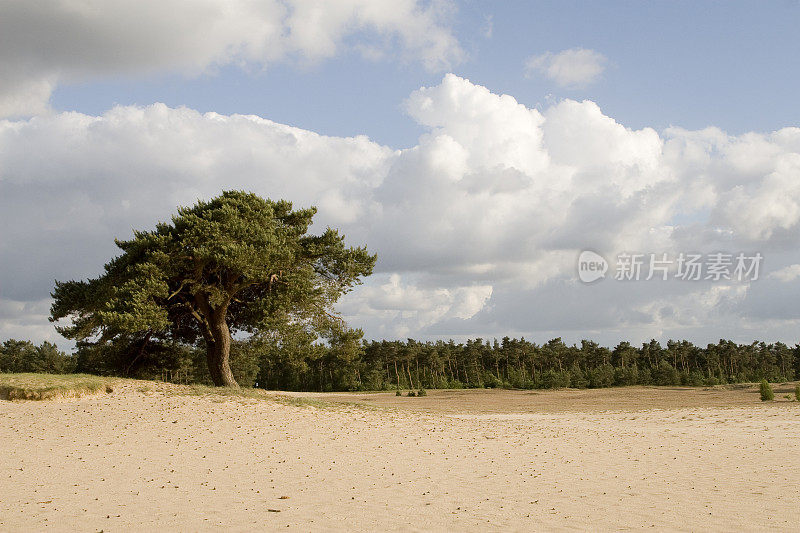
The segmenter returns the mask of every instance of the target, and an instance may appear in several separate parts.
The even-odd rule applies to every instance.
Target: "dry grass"
[[[78,398],[103,392],[112,392],[111,380],[93,375],[79,374],[56,375],[50,374],[20,373],[16,374],[0,374],[0,400],[54,400],[66,398]]]
[[[201,385],[170,385],[167,394],[187,396],[198,396],[217,401],[234,400],[264,400],[273,401],[287,405],[301,406],[321,408],[328,407],[336,407],[349,402],[330,402],[323,399],[303,396],[297,396],[283,393],[269,392],[262,389],[250,388],[239,388],[217,387]]]
[[[197,384],[187,385],[156,381],[131,380],[119,378],[117,382],[121,389],[126,388],[132,383],[135,391],[146,396],[161,395],[166,397],[175,396],[193,396],[219,403],[230,401],[241,403],[251,403],[255,401],[268,401],[290,406],[340,410],[355,407],[362,410],[380,410],[386,407],[366,404],[355,400],[347,400],[340,397],[336,397],[337,393],[291,392],[285,391],[269,391],[257,388],[240,388],[218,387]]]
[[[304,393],[313,398],[322,397],[329,402],[342,402],[425,413],[454,414],[551,413],[619,411],[635,411],[708,408],[744,408],[761,405],[758,384],[739,384],[710,387],[660,387],[638,386],[597,389],[525,390],[485,389],[429,390],[426,397],[396,397],[394,392],[370,393]],[[798,407],[791,397],[796,383],[773,384],[775,401],[766,403],[777,408]]]

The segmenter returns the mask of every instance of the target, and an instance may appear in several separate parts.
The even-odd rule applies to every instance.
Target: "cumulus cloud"
[[[449,318],[464,320],[470,319],[482,309],[492,294],[492,285],[476,285],[456,287],[426,287],[413,281],[405,282],[400,274],[394,273],[387,276],[379,274],[369,285],[345,300],[339,310],[352,317],[358,317],[373,334],[391,338],[400,338],[417,335],[427,327]]]
[[[596,82],[604,72],[608,61],[604,55],[593,50],[581,48],[573,48],[556,53],[548,52],[528,58],[525,65],[525,72],[527,77],[531,77],[537,73],[543,75],[561,87],[572,88],[582,87]]]
[[[43,2],[3,2],[0,6],[0,116],[26,116],[47,111],[50,94],[57,84],[97,79],[110,76],[142,74],[170,71],[197,74],[225,64],[251,65],[258,68],[280,61],[312,62],[332,57],[345,47],[349,37],[359,35],[359,49],[370,57],[382,56],[397,48],[401,57],[422,62],[428,69],[436,71],[448,68],[463,59],[463,52],[447,23],[453,7],[445,0],[424,3],[414,0],[268,0],[256,2],[241,0],[221,2],[215,0],[142,2],[81,0],[71,1],[50,0]]]
[[[0,301],[11,314],[29,304],[12,331],[33,331],[45,327],[46,303],[53,279],[92,277],[115,252],[112,240],[168,218],[176,207],[219,194],[222,189],[248,189],[265,196],[292,199],[297,206],[319,205],[319,230],[328,224],[341,228],[352,244],[366,244],[380,256],[375,276],[343,300],[340,308],[352,324],[374,337],[500,335],[594,337],[608,343],[620,338],[644,339],[669,335],[701,339],[752,334],[791,341],[796,320],[794,287],[800,247],[799,192],[793,179],[800,150],[800,129],[788,128],[772,133],[731,136],[713,127],[703,131],[631,129],[606,116],[594,102],[565,100],[539,111],[450,73],[436,86],[417,89],[404,103],[409,115],[427,129],[415,146],[399,151],[362,137],[327,137],[255,116],[223,115],[161,105],[117,107],[100,116],[63,113],[0,123],[0,211],[5,230],[0,236]],[[577,282],[576,259],[582,249],[592,249],[610,259],[620,252],[663,253],[762,252],[767,275],[754,282],[724,281],[621,282],[609,279],[588,286]]]

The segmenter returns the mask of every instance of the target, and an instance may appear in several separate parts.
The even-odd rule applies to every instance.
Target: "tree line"
[[[59,355],[54,346],[7,341],[0,356],[0,371],[68,371],[150,378],[169,370],[189,376],[192,381],[220,386],[319,391],[483,387],[546,388],[630,385],[711,385],[719,383],[791,380],[800,374],[800,348],[778,343],[737,344],[726,339],[702,348],[685,341],[668,341],[665,347],[654,340],[637,348],[624,341],[611,349],[586,340],[569,346],[558,337],[541,345],[520,339],[421,342],[413,340],[364,342],[361,330],[348,328],[334,307],[337,300],[371,274],[378,258],[364,247],[346,246],[344,236],[331,227],[318,234],[310,232],[316,208],[294,209],[291,202],[269,200],[245,191],[224,191],[220,196],[179,209],[169,222],[159,222],[152,231],[135,231],[132,239],[115,241],[120,251],[95,279],[56,281],[50,318],[59,333],[77,343],[74,356]]]
[[[364,341],[360,330],[344,330],[323,344],[302,328],[279,335],[256,335],[244,340],[233,340],[231,348],[231,370],[241,386],[300,391],[326,391],[461,388],[517,388],[521,389],[576,388],[597,388],[628,385],[697,386],[767,380],[773,382],[790,381],[800,374],[800,344],[792,347],[780,342],[739,344],[724,339],[701,348],[687,341],[668,341],[664,346],[654,339],[637,347],[625,341],[610,349],[588,340],[568,346],[560,337],[541,344],[521,339],[450,341],[422,342],[411,339],[404,341]],[[202,346],[129,337],[125,342],[105,343],[79,343],[73,354],[66,354],[47,341],[37,346],[27,341],[7,340],[0,348],[0,372],[88,373],[150,379],[158,377],[164,370],[181,371],[194,383],[212,384],[206,361],[207,350]]]

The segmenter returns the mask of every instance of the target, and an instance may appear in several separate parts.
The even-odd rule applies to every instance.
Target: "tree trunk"
[[[230,366],[230,357],[231,337],[229,328],[225,319],[226,309],[223,308],[213,314],[210,323],[211,333],[213,337],[213,341],[207,348],[207,358],[210,375],[215,386],[222,386],[238,388],[239,386],[232,373]]]
[[[220,368],[216,361],[215,348],[216,342],[206,340],[206,354],[207,364],[212,383],[216,386],[221,386],[222,381],[221,378]]]
[[[409,378],[410,388],[414,390],[414,383],[410,370],[410,365],[406,363],[405,365],[405,369],[407,374]]]

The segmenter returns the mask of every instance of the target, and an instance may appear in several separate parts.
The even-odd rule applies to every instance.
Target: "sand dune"
[[[471,397],[460,411],[451,393],[435,393],[424,399],[394,398],[390,395],[337,395],[335,399],[383,405],[379,407],[339,404],[323,408],[260,400],[174,395],[167,389],[145,393],[129,381],[106,396],[59,402],[0,402],[0,530],[40,531],[227,530],[498,530],[631,529],[714,530],[757,529],[798,530],[800,522],[800,404],[787,402],[764,404],[742,392],[730,391],[731,408],[702,400],[663,402],[651,410],[652,402],[615,402],[614,395],[648,398],[647,390],[581,392],[580,409],[540,408],[549,403],[562,406],[569,391],[537,394],[484,391],[457,393]],[[677,391],[675,399],[697,394]]]

